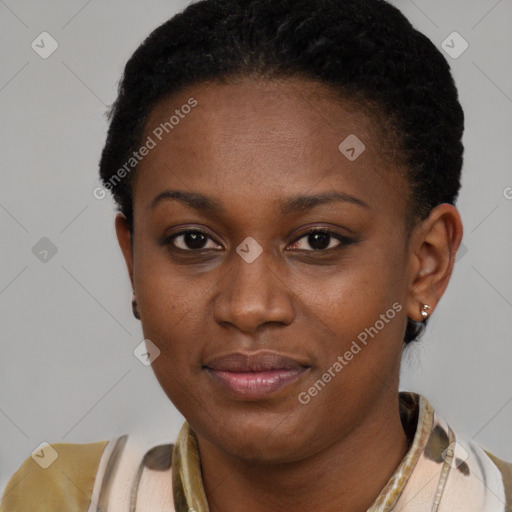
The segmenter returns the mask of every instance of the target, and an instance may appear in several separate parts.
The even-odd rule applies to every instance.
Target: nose
[[[293,290],[288,286],[285,272],[279,272],[279,265],[272,264],[273,256],[270,251],[263,251],[255,260],[249,263],[236,252],[231,259],[229,272],[219,281],[214,308],[214,315],[217,322],[222,325],[229,324],[246,333],[254,333],[263,325],[269,323],[273,324],[288,325],[292,323],[295,313],[293,306]]]

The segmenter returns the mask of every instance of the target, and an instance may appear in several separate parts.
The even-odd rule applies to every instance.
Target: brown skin
[[[144,334],[162,351],[152,366],[163,389],[197,434],[206,493],[211,512],[306,510],[361,512],[370,507],[409,448],[399,417],[398,390],[402,343],[407,317],[421,321],[420,305],[429,303],[433,312],[449,281],[462,234],[461,218],[453,205],[441,204],[407,237],[405,226],[408,192],[403,170],[384,157],[375,122],[348,102],[336,100],[324,85],[293,79],[260,82],[244,79],[221,84],[204,83],[192,86],[157,105],[149,118],[146,136],[192,96],[199,104],[139,164],[134,185],[134,230],[133,241],[124,216],[117,214],[116,230],[138,304]],[[202,365],[213,357],[234,352],[252,352],[267,349],[289,356],[310,367],[297,381],[260,400],[237,400],[212,380]],[[299,402],[298,394],[308,390],[366,328],[372,326],[396,301],[404,307],[306,406]],[[368,208],[347,202],[326,203],[287,215],[280,213],[280,202],[294,195],[309,195],[335,191],[349,194],[367,203]],[[157,195],[167,189],[204,194],[220,202],[225,211],[219,215],[203,214],[176,200],[163,200],[153,210],[149,205]],[[326,256],[308,242],[307,231],[320,226],[339,234],[358,241]],[[183,235],[164,246],[158,240],[192,227],[207,232],[203,256]],[[337,148],[348,134],[357,134],[367,149],[352,163]],[[261,255],[250,265],[236,253],[237,246],[249,235],[264,249]],[[333,236],[328,247],[341,245]]]

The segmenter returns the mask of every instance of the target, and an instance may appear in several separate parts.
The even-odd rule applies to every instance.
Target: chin
[[[200,422],[195,430],[191,421],[191,427],[221,450],[230,455],[246,462],[263,464],[267,463],[272,464],[292,462],[303,458],[308,455],[306,447],[311,447],[311,439],[308,439],[308,430],[303,422],[298,422],[288,414],[287,422],[282,415],[273,414],[271,418],[260,412],[257,417],[245,415],[238,417],[232,413],[227,413],[212,424],[211,421],[213,416],[207,419],[205,423]]]
[[[304,447],[304,443],[289,440],[289,436],[284,435],[280,438],[276,438],[271,441],[265,438],[251,438],[253,439],[244,438],[235,443],[232,438],[228,445],[219,446],[232,456],[237,458],[245,463],[262,465],[263,464],[281,464],[293,462],[302,459],[306,454],[301,454],[300,450]]]

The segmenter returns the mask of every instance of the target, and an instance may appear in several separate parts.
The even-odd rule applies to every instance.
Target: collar
[[[416,393],[401,391],[399,395],[399,408],[401,420],[405,431],[411,443],[408,451],[368,512],[386,512],[392,510],[400,498],[412,472],[419,460],[431,433],[434,419],[434,410],[426,398]],[[203,485],[201,474],[200,460],[196,436],[186,421],[178,436],[173,453],[172,464],[173,489],[175,510],[193,510],[197,512],[208,512],[209,509]]]

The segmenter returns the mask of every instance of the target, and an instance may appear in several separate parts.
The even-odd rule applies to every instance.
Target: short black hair
[[[137,49],[127,63],[119,85],[118,96],[109,113],[110,124],[100,163],[100,175],[103,185],[112,192],[119,211],[125,215],[129,228],[133,232],[132,171],[121,181],[116,174],[140,147],[148,117],[157,102],[191,85],[210,80],[224,81],[239,76],[270,78],[298,77],[319,81],[339,92],[340,96],[370,107],[380,123],[391,123],[400,157],[406,164],[410,194],[410,222],[424,219],[435,206],[444,203],[455,204],[459,192],[463,153],[462,136],[464,128],[464,116],[449,65],[443,55],[427,37],[416,30],[399,10],[383,0],[201,0],[195,2],[154,30]],[[426,322],[414,322],[409,318],[403,343],[418,339]]]

